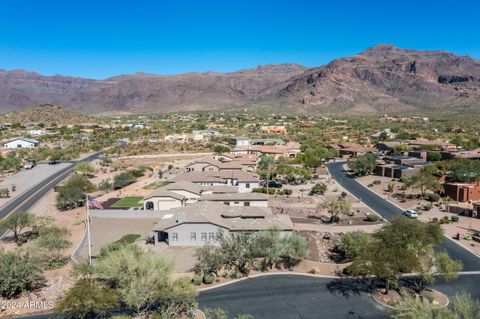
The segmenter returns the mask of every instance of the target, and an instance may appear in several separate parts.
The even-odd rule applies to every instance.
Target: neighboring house
[[[233,207],[218,203],[207,201],[202,201],[194,204],[179,208],[175,208],[164,214],[152,229],[155,234],[155,245],[164,242],[171,246],[200,246],[208,243],[213,245],[217,245],[221,236],[229,236],[230,233],[239,232],[253,232],[267,230],[273,227],[277,228],[281,232],[281,236],[289,236],[293,231],[293,225],[289,215],[273,215],[269,208],[255,207]]]
[[[218,131],[214,130],[194,130],[193,129],[192,134],[196,134],[209,137],[216,137],[221,135]]]
[[[275,138],[253,139],[252,139],[244,137],[236,137],[232,140],[234,140],[236,147],[247,147],[257,145],[283,145],[284,143],[285,142],[281,139]]]
[[[210,201],[222,203],[229,206],[241,206],[264,207],[268,207],[268,202],[269,196],[265,194],[257,193],[225,193],[223,194],[210,194],[204,195],[199,198],[200,201]]]
[[[37,140],[26,138],[17,138],[5,143],[4,144],[4,148],[10,149],[23,148],[34,148],[38,146],[39,146],[39,142]]]
[[[400,142],[390,141],[392,142],[380,142],[376,144],[375,144],[374,148],[376,149],[377,153],[384,155],[394,150],[395,146],[397,146],[401,144]]]
[[[144,198],[144,210],[171,210],[169,209],[185,206],[186,201],[186,197],[175,192],[171,191],[165,190],[161,188],[152,193],[148,196]]]
[[[478,149],[470,150],[466,150],[446,151],[441,151],[442,159],[448,159],[446,160],[453,159],[465,158],[470,159],[480,159],[480,148],[476,148]]]
[[[381,137],[383,136],[389,139],[395,139],[397,135],[398,134],[393,132],[388,128],[387,128],[383,130],[375,133],[371,135],[372,140],[373,139],[376,139]]]
[[[219,161],[213,158],[206,158],[197,160],[189,164],[185,167],[185,171],[188,172],[211,171],[224,171],[237,170],[239,171],[243,169],[242,165],[234,161],[224,162]]]
[[[453,151],[457,150],[456,144],[452,144],[442,140],[435,140],[419,139],[417,140],[413,140],[408,143],[408,147],[409,146],[414,150],[421,149],[425,149],[427,148],[431,150],[435,150],[435,149],[447,151]]]
[[[252,172],[256,171],[258,160],[259,162],[259,156],[256,154],[251,154],[235,155],[231,153],[224,153],[220,154],[217,154],[213,156],[214,159],[221,162],[225,163],[226,162],[231,162],[241,166],[243,171],[248,171]]]
[[[417,165],[419,166],[411,165],[405,165],[383,164],[378,164],[375,169],[375,175],[393,178],[412,177],[420,174],[423,165]]]
[[[478,182],[472,183],[445,183],[443,187],[444,187],[444,193],[455,201],[460,202],[476,201],[480,201],[480,182],[476,181]]]
[[[144,198],[143,207],[144,205],[144,210],[154,210],[165,211],[173,208],[185,206],[189,204],[195,203],[205,196],[215,195],[216,196],[227,195],[233,193],[237,193],[237,188],[232,186],[228,186],[224,184],[221,186],[204,186],[190,182],[185,181],[181,181],[166,185],[154,191]]]
[[[360,146],[362,145],[355,144],[351,143],[353,144],[340,144],[338,149],[340,158],[341,157],[357,157],[361,155],[363,155],[367,153],[372,152],[372,148],[368,147]]]
[[[232,152],[232,154],[237,155],[243,155],[254,154],[258,156],[266,155],[271,156],[277,159],[280,157],[295,158],[301,151],[299,143],[295,142],[289,142],[283,145],[253,145],[246,147],[236,147]]]
[[[224,185],[237,187],[238,192],[251,192],[253,188],[258,188],[259,186],[260,179],[258,174],[250,172],[231,170],[233,171],[212,171],[190,172],[179,174],[171,180],[175,182],[182,181],[186,181],[205,186],[221,186]]]
[[[261,129],[262,132],[268,134],[286,134],[287,130],[286,130],[285,126],[262,126]]]
[[[37,137],[41,136],[46,135],[46,131],[42,129],[33,129],[35,130],[30,130],[29,129],[28,134],[32,136]]]
[[[164,211],[173,208],[185,206],[185,205],[197,202],[202,194],[212,194],[211,191],[200,185],[189,182],[182,181],[166,185],[154,191],[144,198],[144,210],[157,210]]]

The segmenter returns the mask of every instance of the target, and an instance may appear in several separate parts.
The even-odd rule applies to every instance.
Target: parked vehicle
[[[53,160],[49,162],[49,165],[56,165],[60,164],[60,161],[58,160]]]
[[[408,209],[403,212],[404,217],[405,216],[411,218],[417,218],[418,216],[417,212],[411,209]]]
[[[28,170],[32,169],[36,166],[36,162],[34,161],[29,161],[24,165],[24,169]]]
[[[268,182],[268,187],[271,188],[282,188],[282,183],[275,181],[271,180],[269,181]],[[265,181],[263,181],[262,186],[267,186],[267,182]]]

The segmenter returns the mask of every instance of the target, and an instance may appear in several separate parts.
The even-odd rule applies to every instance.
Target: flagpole
[[[88,247],[88,256],[89,264],[91,267],[92,263],[92,259],[91,242],[90,225],[90,221],[89,206],[88,195],[86,195],[86,215],[87,229]]]

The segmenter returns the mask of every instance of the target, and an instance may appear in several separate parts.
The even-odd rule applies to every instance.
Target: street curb
[[[323,275],[311,274],[307,273],[291,272],[274,272],[270,273],[267,273],[257,274],[250,276],[244,277],[230,281],[226,282],[213,286],[209,287],[201,288],[198,289],[199,292],[207,291],[237,283],[245,280],[257,278],[266,276],[285,275],[289,275],[309,277],[322,278],[336,279],[341,278],[343,278],[339,276]]]

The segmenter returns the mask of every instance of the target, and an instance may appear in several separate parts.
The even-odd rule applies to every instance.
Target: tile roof
[[[231,231],[251,231],[266,230],[274,226],[278,227],[281,230],[293,231],[293,225],[288,215],[275,215],[271,213],[270,209],[259,207],[233,207],[218,203],[206,201],[202,201],[186,206],[172,209],[163,215],[153,228],[154,231],[167,230],[181,224],[191,224],[206,223],[213,224]]]
[[[211,182],[226,183],[226,179],[234,179],[240,182],[259,182],[260,179],[258,174],[249,172],[239,171],[203,171],[201,172],[189,172],[177,175],[171,180],[176,182],[179,181],[189,181],[194,183],[207,182]]]
[[[269,196],[265,194],[257,193],[226,193],[222,194],[210,194],[204,195],[199,198],[199,200],[212,201],[238,200],[239,201],[245,200],[254,201],[268,201]]]
[[[177,199],[181,201],[185,199],[185,196],[182,195],[171,191],[166,190],[162,188],[160,188],[151,193],[146,197],[143,199],[148,199],[156,197],[169,197]]]

